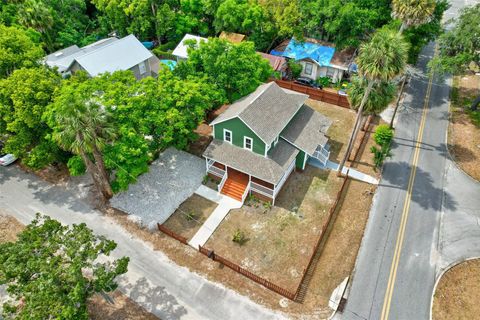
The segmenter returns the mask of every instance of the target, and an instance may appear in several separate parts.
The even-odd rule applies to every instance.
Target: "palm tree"
[[[71,102],[57,109],[55,114],[56,128],[53,134],[53,138],[58,142],[61,147],[76,154],[81,156],[86,165],[88,171],[91,175],[97,188],[101,193],[105,200],[111,198],[113,194],[101,151],[102,151],[106,144],[114,138],[114,130],[106,110],[91,100],[83,101],[75,94],[62,101],[64,103],[67,101]],[[93,155],[93,161],[90,156]]]
[[[52,15],[50,11],[45,4],[39,1],[31,0],[26,0],[19,8],[19,17],[18,22],[23,26],[27,28],[31,28],[35,30],[44,35],[44,39],[48,50],[53,51],[54,45],[51,34],[52,29],[54,24],[54,20]]]
[[[402,33],[407,28],[411,26],[415,26],[423,24],[429,21],[435,9],[436,4],[436,0],[392,0],[392,8],[393,6],[392,15],[393,17],[401,20],[402,22],[399,32]]]
[[[377,82],[388,81],[392,79],[403,71],[406,65],[408,52],[408,45],[404,40],[402,35],[393,31],[385,29],[379,29],[373,36],[369,42],[361,45],[359,55],[356,60],[358,65],[359,75],[364,78],[367,83],[362,99],[358,108],[355,124],[348,144],[346,153],[340,164],[339,171],[340,176],[346,161],[349,157],[355,140],[359,130],[364,108],[368,100],[369,95],[373,87]]]
[[[396,92],[396,87],[392,81],[381,81],[373,83],[374,84],[363,109],[363,114],[370,114],[377,115],[387,108],[389,103],[393,100]],[[352,79],[351,87],[348,91],[348,99],[353,110],[358,110],[364,95],[366,86],[368,86],[367,79],[357,76]]]

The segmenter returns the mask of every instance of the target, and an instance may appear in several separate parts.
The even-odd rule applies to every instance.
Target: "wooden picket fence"
[[[344,180],[333,204],[329,211],[327,220],[322,227],[321,232],[314,247],[307,266],[304,270],[301,280],[295,292],[290,291],[275,284],[266,279],[259,276],[253,273],[233,262],[219,255],[213,251],[199,245],[198,251],[211,259],[248,278],[263,286],[268,289],[294,301],[302,301],[307,289],[309,279],[313,274],[314,269],[319,256],[318,250],[321,243],[324,238],[327,229],[336,210],[344,191],[349,178],[346,176]],[[159,231],[160,231],[177,240],[184,244],[188,245],[187,239],[184,237],[179,235],[161,224],[157,224]]]
[[[263,286],[268,289],[277,293],[291,300],[294,300],[296,293],[285,289],[257,275],[245,269],[237,264],[232,262],[225,258],[217,254],[213,250],[209,250],[199,245],[199,251],[203,254],[215,261],[248,278]]]
[[[321,101],[339,106],[345,108],[350,108],[350,104],[348,100],[347,96],[341,95],[336,92],[331,91],[322,89],[318,89],[298,84],[292,81],[272,79],[269,81],[273,81],[283,88],[306,94],[312,99]]]

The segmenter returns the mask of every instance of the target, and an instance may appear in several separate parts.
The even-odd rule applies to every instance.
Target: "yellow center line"
[[[429,78],[428,86],[425,99],[420,126],[415,147],[415,151],[412,164],[412,169],[410,174],[404,206],[403,208],[401,221],[397,237],[395,249],[387,285],[387,289],[385,294],[381,317],[382,320],[388,320],[390,309],[396,278],[397,271],[403,244],[407,221],[408,219],[412,193],[414,183],[416,174],[420,151],[426,119],[433,80],[433,75],[431,74]],[[435,55],[437,49],[435,46]]]

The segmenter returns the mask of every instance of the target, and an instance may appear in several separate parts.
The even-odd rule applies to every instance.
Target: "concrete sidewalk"
[[[365,182],[371,184],[378,185],[379,181],[375,178],[369,175],[363,173],[355,169],[349,167],[343,166],[342,173],[346,175],[348,171],[348,176],[354,179]],[[311,165],[321,169],[325,169],[337,171],[339,170],[339,164],[328,160],[325,166],[318,160],[314,158],[310,158],[307,162]]]
[[[0,166],[0,207],[26,225],[35,217],[35,212],[41,212],[65,224],[84,223],[96,233],[115,241],[119,245],[112,255],[116,258],[126,256],[130,257],[128,272],[121,279],[119,289],[148,311],[165,320],[181,319],[183,320],[214,319],[285,319],[284,315],[270,310],[231,290],[218,283],[214,283],[191,271],[172,262],[163,252],[153,249],[151,245],[142,241],[135,237],[111,219],[94,210],[63,188],[52,186],[33,175],[25,173],[15,166],[4,168]]]
[[[202,185],[197,190],[195,193],[211,201],[218,203],[217,207],[208,218],[197,232],[191,239],[189,242],[189,245],[198,250],[200,244],[202,247],[208,240],[213,233],[229,212],[233,209],[240,208],[242,205],[242,203],[227,196],[221,194],[207,187]]]

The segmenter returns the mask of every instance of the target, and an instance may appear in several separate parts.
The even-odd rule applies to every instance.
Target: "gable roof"
[[[287,62],[285,58],[280,56],[277,56],[261,52],[256,52],[259,54],[264,58],[268,60],[270,64],[274,71],[283,71],[285,68],[286,70],[286,64]]]
[[[307,106],[303,105],[302,107],[283,131],[280,136],[293,145],[311,156],[319,145],[324,146],[328,142],[328,138],[325,135],[332,122],[329,118]]]
[[[308,41],[304,42],[299,42],[292,38],[286,48],[282,55],[285,57],[291,58],[297,60],[310,59],[312,60],[321,66],[329,66],[335,52],[335,48],[330,46],[326,46],[321,44]]]
[[[94,50],[90,50],[93,48],[86,48],[87,53],[74,59],[92,76],[95,76],[107,72],[112,72],[120,70],[127,70],[140,63],[152,57],[152,53],[146,49],[138,39],[133,34],[117,40]]]
[[[208,40],[209,39],[198,36],[192,35],[187,33],[179,43],[173,51],[172,54],[178,57],[183,58],[188,58],[188,51],[187,53],[188,46],[184,44],[185,39],[186,40],[194,40],[197,42],[197,46],[202,41],[208,42]]]
[[[212,125],[232,119],[237,117],[241,120],[253,131],[268,145],[269,145],[278,137],[280,133],[287,125],[303,104],[308,97],[307,95],[295,93],[289,94],[282,89],[274,82],[260,85],[253,93],[235,102],[222,114],[215,119],[211,124]]]
[[[138,40],[133,34],[120,39],[113,37],[103,39],[81,48],[75,45],[66,48],[53,53],[45,57],[44,62],[51,67],[57,67],[59,72],[64,72],[68,70],[72,64],[76,61],[92,76],[107,72],[113,72],[119,70],[127,70],[143,61],[147,60],[153,56]]]

